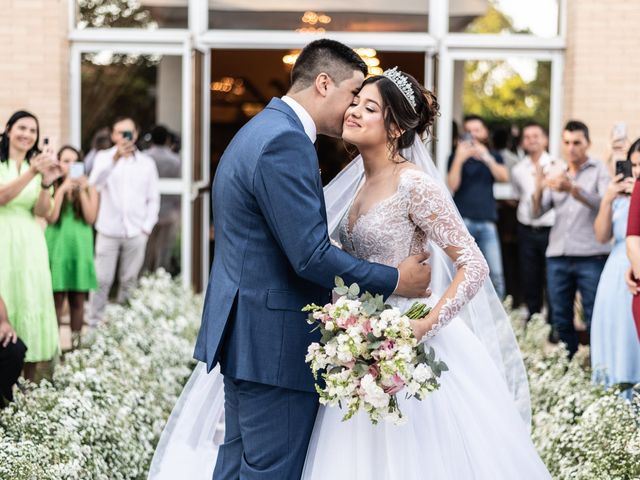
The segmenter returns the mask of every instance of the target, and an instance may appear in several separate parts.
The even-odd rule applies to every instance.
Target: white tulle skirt
[[[402,391],[398,396],[402,412],[408,419],[406,424],[399,426],[388,423],[371,424],[366,414],[362,413],[345,422],[340,421],[344,413],[338,408],[320,406],[308,451],[303,476],[304,480],[503,480],[550,479],[550,475],[535,449],[529,434],[529,427],[524,423],[504,382],[482,344],[461,319],[457,318],[426,342],[435,349],[436,355],[448,365],[450,371],[443,373],[441,388],[423,401],[403,398]]]
[[[396,426],[389,423],[371,424],[366,414],[358,415],[342,423],[343,412],[337,408],[320,407],[308,450],[303,480],[534,480],[551,478],[535,449],[529,435],[529,427],[525,424],[505,383],[483,345],[461,319],[456,318],[433,338],[427,341],[450,369],[442,375],[442,388],[423,401],[404,399],[402,392],[398,395],[402,411],[408,418],[406,425]],[[157,480],[184,478],[192,480],[211,480],[219,446],[223,440],[223,404],[224,398],[222,377],[217,368],[208,375],[204,364],[200,362],[185,387],[164,431],[152,462],[148,479]]]
[[[224,442],[224,391],[223,378],[218,366],[207,375],[206,363],[199,362],[182,392],[163,431],[152,461],[148,476],[148,480],[174,480],[178,479],[201,480],[211,480],[217,457],[218,447]]]

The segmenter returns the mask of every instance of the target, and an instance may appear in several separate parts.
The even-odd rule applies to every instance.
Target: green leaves
[[[347,286],[342,278],[336,275],[334,281],[336,286],[333,291],[340,296],[346,296],[352,300],[358,299],[360,292],[360,288],[358,284],[354,283],[349,286]]]
[[[439,378],[442,372],[448,371],[449,370],[447,365],[443,362],[439,361],[434,363],[431,367],[432,370],[435,376]]]
[[[326,345],[333,337],[334,339],[335,334],[334,332],[326,330],[324,330],[320,341],[322,343],[320,344]]]

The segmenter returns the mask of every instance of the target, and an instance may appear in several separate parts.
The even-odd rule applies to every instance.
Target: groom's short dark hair
[[[320,39],[310,43],[301,51],[291,72],[291,90],[296,92],[311,86],[319,74],[324,72],[329,75],[336,84],[340,84],[344,80],[352,77],[354,71],[361,71],[366,77],[368,70],[367,65],[353,49],[339,42],[328,39]]]

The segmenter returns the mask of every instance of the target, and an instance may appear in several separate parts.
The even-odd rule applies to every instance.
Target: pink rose
[[[405,385],[403,380],[402,379],[398,374],[394,374],[394,375],[391,379],[392,383],[393,384],[384,388],[385,393],[392,395],[398,393],[404,386]]]

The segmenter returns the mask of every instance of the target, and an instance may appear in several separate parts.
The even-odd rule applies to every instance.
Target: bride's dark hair
[[[412,75],[402,72],[409,82],[413,90],[416,103],[415,112],[409,102],[393,81],[383,75],[370,77],[364,81],[363,86],[374,83],[378,88],[382,97],[384,122],[392,157],[395,158],[399,151],[412,145],[417,134],[423,139],[425,133],[432,134],[431,128],[437,115],[439,115],[439,106],[435,95],[423,87]],[[403,133],[398,137],[398,129]]]

